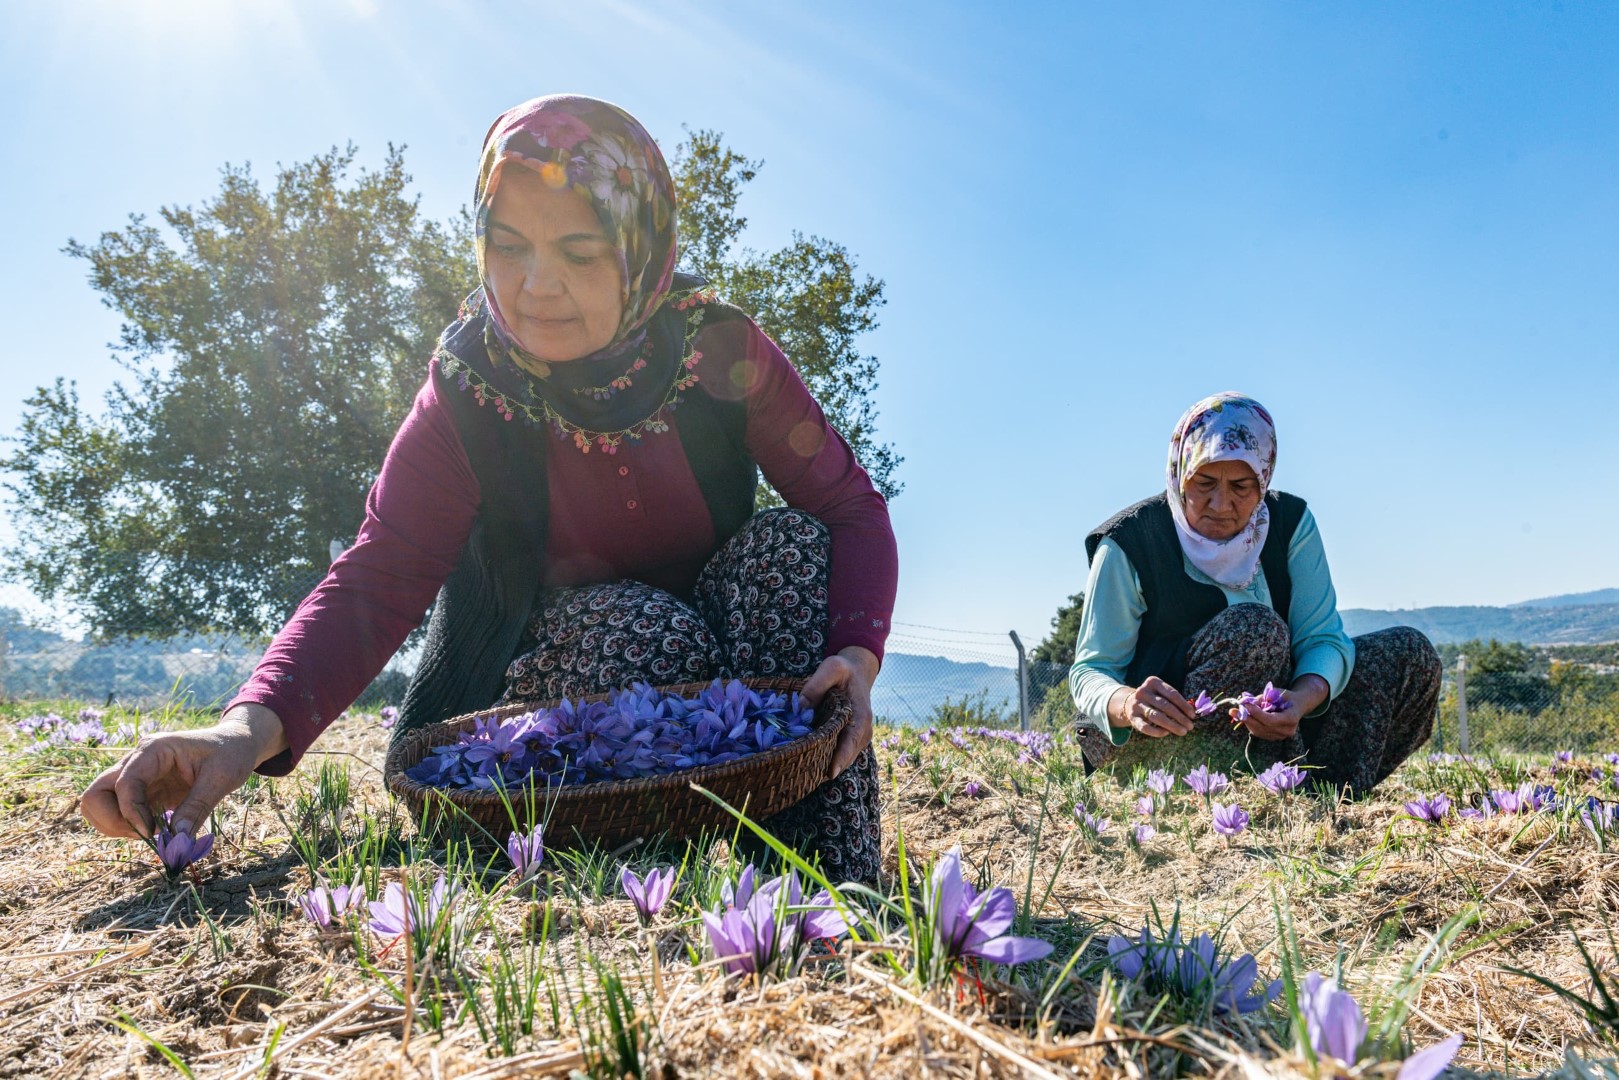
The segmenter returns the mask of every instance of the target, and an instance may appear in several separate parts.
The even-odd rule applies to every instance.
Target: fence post
[[[1467,659],[1466,654],[1459,654],[1457,661],[1457,678],[1458,741],[1460,753],[1465,756],[1470,752],[1470,738],[1467,714],[1466,679]]]
[[[1009,631],[1009,635],[1016,649],[1018,658],[1018,678],[1020,729],[1026,732],[1029,728],[1028,703],[1028,678],[1027,661],[1024,647],[1016,631]]]

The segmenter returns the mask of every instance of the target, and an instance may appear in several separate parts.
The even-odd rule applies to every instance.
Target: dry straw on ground
[[[1049,962],[926,991],[897,979],[876,954],[848,947],[786,982],[737,987],[704,962],[700,929],[670,918],[649,939],[614,891],[597,898],[564,871],[552,884],[557,931],[546,961],[567,974],[571,1002],[591,996],[586,954],[621,971],[645,1027],[640,1059],[648,1076],[1088,1077],[1190,1075],[1255,1078],[1308,1075],[1278,1020],[1182,1022],[1141,991],[1104,987],[1104,940],[1175,908],[1188,931],[1222,928],[1231,948],[1254,952],[1267,979],[1280,970],[1277,905],[1289,914],[1300,954],[1318,971],[1343,958],[1349,986],[1366,1002],[1396,985],[1403,969],[1452,916],[1477,909],[1415,994],[1405,1031],[1418,1048],[1458,1031],[1466,1037],[1457,1072],[1611,1076],[1589,1063],[1612,1053],[1549,988],[1507,969],[1523,968],[1575,989],[1590,990],[1574,937],[1611,964],[1605,928],[1619,900],[1619,855],[1599,851],[1589,835],[1548,815],[1430,828],[1400,816],[1402,801],[1435,781],[1427,765],[1410,766],[1368,802],[1335,805],[1305,796],[1271,796],[1246,779],[1238,787],[1254,823],[1231,844],[1218,838],[1183,787],[1141,854],[1124,844],[1136,796],[1117,775],[1085,780],[1067,748],[1021,763],[1009,743],[968,738],[965,750],[911,733],[880,751],[910,857],[919,864],[958,843],[972,872],[1036,898],[1035,931],[1059,946]],[[434,1033],[424,1014],[401,1006],[343,945],[322,941],[291,905],[310,877],[288,840],[299,781],[255,784],[219,809],[216,848],[191,885],[168,886],[144,845],[98,839],[75,814],[75,792],[114,751],[18,752],[23,740],[5,735],[8,760],[0,875],[0,1077],[175,1075],[159,1043],[199,1077],[484,1077],[602,1074],[591,1031],[546,1017],[511,1057],[494,1054],[470,1018]],[[330,733],[303,773],[326,761],[349,765],[355,818],[386,806],[378,770],[387,733],[354,716]],[[516,940],[531,932],[537,905],[511,892],[496,909],[500,930]],[[1074,825],[1074,800],[1114,820],[1100,839]],[[897,867],[893,818],[885,822],[888,871]],[[382,971],[401,978],[400,955],[383,955]],[[965,780],[983,783],[984,797],[962,797]],[[1065,976],[1060,969],[1079,947],[1085,951]],[[704,857],[724,861],[723,840]]]

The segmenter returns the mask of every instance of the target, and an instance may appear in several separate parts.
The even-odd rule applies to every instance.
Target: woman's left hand
[[[1266,741],[1279,741],[1291,737],[1298,729],[1302,718],[1317,709],[1330,696],[1330,689],[1324,678],[1308,673],[1296,680],[1291,688],[1281,692],[1288,705],[1283,709],[1273,712],[1251,709],[1243,725],[1253,737]]]
[[[873,716],[870,701],[870,691],[880,666],[876,655],[862,647],[850,646],[823,660],[806,682],[801,692],[802,699],[811,706],[818,705],[825,693],[834,687],[841,687],[849,697],[853,708],[853,715],[841,733],[829,767],[828,779],[835,777],[850,766],[871,741],[873,729]]]

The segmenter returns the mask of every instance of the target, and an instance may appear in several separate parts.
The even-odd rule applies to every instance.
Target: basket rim
[[[810,733],[761,752],[719,764],[701,765],[647,777],[597,781],[587,784],[536,785],[529,781],[507,788],[506,800],[512,799],[511,792],[532,788],[545,796],[542,805],[548,809],[565,800],[571,804],[586,803],[631,792],[670,790],[713,783],[740,774],[763,770],[811,752],[820,742],[836,739],[853,719],[852,701],[842,687],[832,687],[816,708],[817,715]],[[418,763],[434,746],[445,745],[479,720],[500,719],[558,705],[565,699],[584,704],[610,700],[619,690],[575,697],[568,696],[505,705],[468,713],[411,730],[389,749],[384,768],[385,787],[400,797],[442,798],[468,810],[505,806],[498,790],[443,788],[421,783],[406,775],[404,759],[419,749]],[[806,678],[744,677],[736,678],[753,690],[801,691]],[[664,693],[695,694],[710,687],[715,679],[654,686],[654,690]]]

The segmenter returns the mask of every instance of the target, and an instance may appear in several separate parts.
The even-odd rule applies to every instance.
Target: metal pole
[[[1460,654],[1457,660],[1458,736],[1460,753],[1465,756],[1470,752],[1470,737],[1467,714],[1466,680],[1467,658],[1465,654]]]
[[[1009,631],[1009,635],[1016,649],[1018,657],[1018,681],[1020,728],[1024,731],[1029,730],[1028,703],[1028,684],[1027,661],[1024,647],[1016,631]]]

